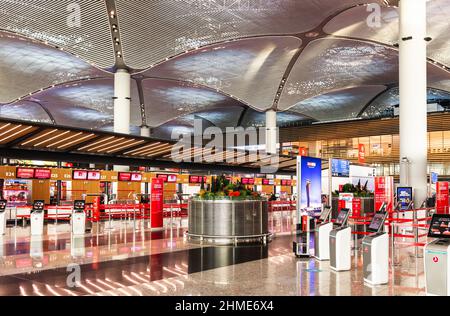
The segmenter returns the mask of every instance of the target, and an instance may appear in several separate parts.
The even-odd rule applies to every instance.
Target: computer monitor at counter
[[[341,209],[335,221],[335,224],[342,227],[346,225],[347,223],[350,212],[351,211],[347,208],[342,208],[344,209]]]
[[[383,227],[387,216],[387,212],[377,212],[372,219],[371,222],[367,228],[367,230],[368,232],[377,233],[381,231]]]
[[[428,237],[439,238],[450,238],[450,215],[448,214],[434,214],[431,220],[430,226],[428,234]]]

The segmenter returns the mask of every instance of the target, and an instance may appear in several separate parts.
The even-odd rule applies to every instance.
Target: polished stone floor
[[[52,296],[107,295],[273,295],[301,295],[305,296],[322,295],[424,295],[423,259],[414,257],[413,248],[404,248],[398,252],[400,265],[391,268],[389,285],[371,287],[363,283],[361,254],[357,251],[353,252],[351,272],[332,272],[328,262],[320,262],[313,259],[297,259],[292,253],[292,236],[288,233],[277,234],[272,242],[267,245],[254,245],[234,247],[224,246],[214,247],[188,243],[183,236],[184,228],[176,227],[159,232],[151,232],[147,222],[116,221],[109,228],[108,223],[94,225],[92,233],[81,237],[72,237],[69,224],[48,225],[44,236],[40,238],[29,238],[29,227],[8,228],[7,234],[0,241],[0,295],[20,295],[25,296],[48,295]]]

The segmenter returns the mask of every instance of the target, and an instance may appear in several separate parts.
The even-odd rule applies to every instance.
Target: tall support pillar
[[[401,168],[400,181],[401,185],[408,185],[413,187],[415,196],[414,201],[417,208],[427,198],[427,73],[426,50],[426,0],[400,0],[400,37],[399,41],[400,71],[399,85],[400,91],[400,154],[401,166],[406,163],[406,167]]]
[[[118,69],[114,76],[114,133],[130,134],[130,124],[131,110],[130,106],[131,102],[131,76],[129,72],[125,69]],[[114,168],[115,171],[128,171],[130,167],[126,166],[115,165]]]
[[[142,127],[141,125],[140,131],[140,135],[144,137],[150,137],[150,127],[143,125]]]
[[[275,154],[276,154],[277,148],[278,137],[277,124],[277,115],[275,111],[274,110],[270,110],[266,112],[266,132],[265,136],[266,144],[266,153]]]

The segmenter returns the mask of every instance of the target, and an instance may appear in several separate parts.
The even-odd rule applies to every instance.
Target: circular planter
[[[231,244],[257,242],[265,243],[270,240],[271,235],[268,230],[268,202],[265,200],[195,200],[191,199],[189,202],[188,219],[188,231],[186,235],[190,241],[217,244]]]

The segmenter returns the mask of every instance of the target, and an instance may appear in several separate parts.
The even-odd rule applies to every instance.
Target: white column
[[[278,137],[277,124],[277,115],[275,111],[274,110],[270,110],[266,112],[266,136],[265,134],[266,142],[266,152],[272,154],[276,154],[277,148]]]
[[[130,107],[131,99],[130,95],[131,87],[131,77],[128,71],[124,69],[118,69],[114,76],[114,133],[130,134]],[[130,167],[126,166],[115,165],[113,168],[116,171],[128,171]]]
[[[141,136],[146,137],[150,137],[150,127],[146,126],[141,126],[140,132]]]
[[[426,45],[426,0],[400,0],[400,37],[399,42],[400,54],[400,76],[399,81],[400,87],[400,160],[407,158],[409,167],[401,169],[400,184],[412,186],[415,194],[415,206],[419,207],[427,195],[427,80]]]
[[[114,76],[114,132],[117,133],[130,134],[130,105],[131,99],[130,95],[131,83],[131,77],[127,70],[123,69],[118,69]]]

